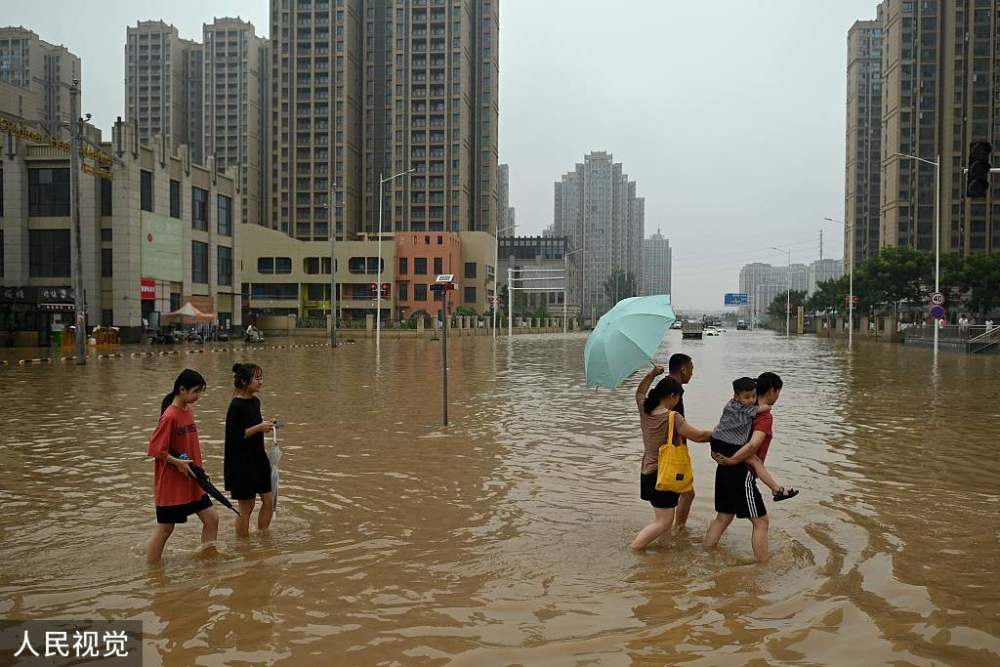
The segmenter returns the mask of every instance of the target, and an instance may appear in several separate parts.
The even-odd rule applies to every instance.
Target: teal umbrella
[[[600,318],[596,327],[588,338],[584,353],[585,372],[587,384],[591,386],[615,387],[638,369],[650,363],[667,330],[676,319],[670,303],[670,295],[655,295],[643,297],[634,297],[621,300],[610,311]]]

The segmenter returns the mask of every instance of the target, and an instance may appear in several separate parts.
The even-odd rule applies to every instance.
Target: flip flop
[[[799,494],[799,491],[793,488],[789,489],[785,489],[784,487],[781,487],[778,492],[773,495],[773,501],[776,502],[792,498]]]

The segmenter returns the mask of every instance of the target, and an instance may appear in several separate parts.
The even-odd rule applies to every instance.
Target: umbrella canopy
[[[666,331],[676,319],[670,303],[670,295],[654,295],[643,297],[634,297],[621,300],[601,318],[586,342],[584,354],[585,371],[587,384],[593,386],[616,387],[631,374],[651,361]]]
[[[211,322],[215,320],[215,313],[206,313],[198,309],[190,302],[186,302],[182,307],[163,316],[161,319],[165,320],[168,319],[180,321],[198,321]]]
[[[212,484],[203,468],[191,462],[189,467],[194,474],[195,479],[200,487],[213,498],[239,515],[239,512],[225,496]]]
[[[283,422],[275,421],[272,433],[272,443],[266,453],[271,466],[271,481],[272,503],[272,509],[276,512],[277,507],[279,474],[278,469],[278,463],[281,457],[281,451],[278,445],[278,429],[285,425]]]

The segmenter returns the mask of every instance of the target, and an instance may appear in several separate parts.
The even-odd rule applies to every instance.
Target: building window
[[[470,287],[468,286],[464,288],[464,303],[476,303],[476,287]]]
[[[232,220],[231,209],[232,201],[230,197],[223,195],[217,195],[217,222],[218,234],[224,236],[232,236]]]
[[[414,284],[414,301],[427,302],[427,284]]]
[[[52,169],[46,168],[39,169],[29,169],[29,216],[42,217],[64,217],[70,215],[70,195],[69,168]]]
[[[101,187],[101,216],[112,216],[113,212],[112,205],[112,183],[110,179],[101,179],[100,183]]]
[[[299,285],[296,283],[270,283],[266,284],[251,284],[251,297],[257,299],[297,300]]]
[[[102,228],[100,231],[100,237],[102,242],[112,242],[113,238],[113,232],[112,228]]]
[[[443,259],[439,257],[435,257],[433,261],[434,271],[435,275],[439,275],[443,273]]]
[[[192,228],[197,230],[208,231],[208,191],[196,187],[192,187]]]
[[[196,241],[192,241],[192,282],[199,284],[207,284],[209,280],[208,261],[208,244],[203,242]]]
[[[356,257],[349,258],[348,269],[350,273],[359,274],[376,274],[380,272],[380,267],[384,269],[384,261],[380,266],[380,261],[378,257]]]
[[[408,285],[404,283],[397,286],[397,301],[408,301]]]
[[[408,258],[404,257],[399,258],[399,275],[406,275],[408,272]]]
[[[181,195],[180,191],[181,185],[179,181],[171,179],[170,182],[170,217],[181,219]]]
[[[153,212],[153,175],[151,171],[140,170],[140,206],[142,210]]]
[[[464,278],[469,279],[475,279],[477,276],[477,266],[475,262],[466,262],[464,265]]]
[[[427,275],[427,259],[425,258],[419,257],[414,259],[414,273],[417,275]]]
[[[70,248],[70,229],[60,230],[29,230],[29,277],[70,277],[71,273]]]
[[[315,275],[320,273],[320,257],[306,257],[303,262],[304,266],[303,268],[305,273],[311,275]]]
[[[170,311],[174,311],[178,310],[181,306],[181,293],[170,293]]]
[[[259,257],[257,261],[257,272],[260,274],[274,274],[274,257]]]
[[[217,247],[217,284],[221,286],[231,286],[233,283],[233,263],[232,248],[221,245]]]
[[[274,273],[279,274],[288,274],[292,273],[292,262],[290,257],[276,257],[274,260]]]
[[[101,277],[113,277],[113,258],[112,249],[108,248],[101,248]]]

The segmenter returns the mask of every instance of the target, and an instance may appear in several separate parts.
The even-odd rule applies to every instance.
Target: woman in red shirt
[[[177,523],[186,523],[188,515],[197,514],[203,523],[202,534],[203,547],[213,544],[217,536],[219,518],[209,498],[197,483],[190,468],[191,463],[203,467],[199,440],[191,405],[199,400],[206,388],[205,380],[198,372],[186,368],[175,381],[173,389],[163,400],[159,422],[151,438],[147,454],[154,458],[154,494],[158,524],[147,548],[147,563],[155,563],[160,561],[165,544]]]

